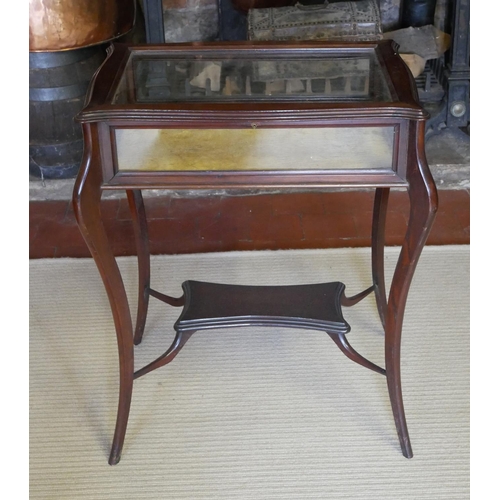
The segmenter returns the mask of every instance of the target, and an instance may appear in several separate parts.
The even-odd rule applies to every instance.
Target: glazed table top
[[[313,110],[358,109],[352,116],[361,116],[359,110],[384,109],[392,116],[402,115],[417,118],[425,115],[419,104],[409,71],[398,55],[392,42],[385,40],[375,43],[341,43],[304,41],[299,43],[281,42],[210,42],[191,44],[140,45],[114,44],[106,62],[100,70],[87,105],[80,115],[81,121],[96,121],[98,111],[101,116],[123,116],[123,111],[180,110],[213,109],[267,110],[306,109]],[[136,118],[146,114],[133,113]]]

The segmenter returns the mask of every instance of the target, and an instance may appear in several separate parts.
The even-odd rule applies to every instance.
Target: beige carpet
[[[425,247],[410,293],[404,327],[402,363],[403,389],[414,458],[408,461],[400,453],[384,378],[345,359],[330,338],[322,332],[267,328],[221,330],[196,334],[172,363],[136,381],[123,458],[117,466],[106,465],[115,421],[118,387],[118,364],[114,328],[105,293],[93,261],[86,259],[30,260],[30,486],[32,499],[268,499],[458,500],[469,498],[469,246]],[[153,257],[153,287],[176,296],[185,278],[244,284],[292,284],[341,280],[347,284],[347,294],[354,294],[370,284],[369,249],[249,252]],[[374,362],[383,364],[383,336],[372,295],[344,313],[353,330],[347,335],[354,347]],[[137,350],[136,363],[138,368],[164,351],[173,338],[171,326],[180,311],[153,300],[143,343]],[[136,269],[133,257],[118,259],[133,304],[136,296]],[[387,250],[388,275],[395,263],[396,249]]]

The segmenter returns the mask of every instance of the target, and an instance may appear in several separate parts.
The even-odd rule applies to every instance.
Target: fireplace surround
[[[423,72],[416,80],[421,103],[431,116],[427,126],[427,133],[431,134],[445,128],[466,128],[470,120],[470,84],[469,51],[470,33],[469,29],[470,13],[470,0],[378,0],[384,29],[392,30],[409,26],[417,27],[428,23],[432,18],[439,29],[451,35],[451,47],[442,57],[427,61]],[[185,0],[143,0],[143,6],[146,29],[146,39],[148,43],[161,43],[172,41],[204,41],[210,38],[221,41],[247,40],[247,11],[252,8],[281,7],[298,3],[293,0]],[[187,9],[195,5],[206,6],[209,1],[217,2],[218,12],[218,28],[203,40],[171,40],[166,32],[165,18],[174,10],[171,6],[186,5]],[[321,2],[323,0],[301,0],[302,5]],[[330,0],[331,4],[337,0]]]

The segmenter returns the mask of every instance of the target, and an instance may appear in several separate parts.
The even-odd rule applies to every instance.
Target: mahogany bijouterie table
[[[287,327],[326,332],[348,358],[386,377],[396,426],[403,456],[413,457],[403,406],[400,370],[401,334],[405,305],[412,277],[437,211],[437,191],[425,158],[424,143],[426,112],[420,107],[413,78],[390,40],[375,43],[283,42],[238,42],[132,46],[124,44],[111,45],[106,60],[91,82],[85,107],[77,117],[84,129],[85,154],[75,185],[73,201],[79,227],[100,272],[111,306],[118,343],[120,371],[120,388],[117,420],[109,461],[111,465],[119,462],[125,436],[134,380],[171,361],[195,331],[253,325]],[[192,281],[184,282],[177,298],[150,288],[150,262],[146,214],[141,191],[146,189],[193,190],[324,190],[339,188],[375,188],[371,250],[373,285],[350,298],[345,295],[345,284],[338,282],[290,286],[243,286]],[[132,215],[139,267],[139,298],[137,318],[134,329],[124,284],[101,219],[100,203],[103,190],[125,190]],[[351,329],[342,316],[342,308],[352,306],[373,291],[385,335],[385,368],[375,365],[353,349],[345,337]],[[148,365],[134,372],[134,345],[141,344],[150,296],[183,310],[174,326],[176,336],[170,348]],[[405,187],[409,193],[410,213],[406,234],[387,297],[384,276],[384,231],[390,187]]]

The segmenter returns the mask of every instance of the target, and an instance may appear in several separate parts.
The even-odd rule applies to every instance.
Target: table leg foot
[[[121,450],[114,449],[112,448],[108,462],[109,465],[114,465],[118,464],[121,458]]]
[[[402,451],[403,456],[408,459],[414,458],[413,457],[413,453],[411,445],[409,439],[400,438],[400,444]]]

